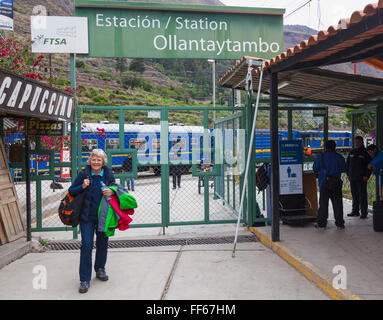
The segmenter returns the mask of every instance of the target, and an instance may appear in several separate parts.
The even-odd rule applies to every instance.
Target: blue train
[[[119,130],[119,124],[84,123],[82,129],[82,161],[85,166],[89,156],[89,152],[95,148],[99,148],[106,151],[110,150],[127,149],[137,149],[137,153],[138,167],[139,171],[145,171],[151,169],[154,173],[158,174],[160,169],[160,137],[161,127],[157,125],[124,124],[124,145],[120,147]],[[191,166],[192,160],[192,148],[202,149],[203,143],[204,129],[200,126],[169,126],[169,160],[174,159],[175,154],[177,154],[177,160],[180,160],[187,171]],[[292,140],[303,140],[303,145],[305,150],[310,149],[312,153],[323,151],[323,132],[294,130],[292,133]],[[256,131],[255,146],[256,159],[270,158],[270,134],[269,130],[260,129]],[[351,149],[352,143],[351,132],[345,131],[328,131],[329,139],[335,140],[337,145],[338,150],[345,152]],[[37,171],[41,174],[48,172],[49,164],[49,160],[37,162],[36,156],[32,156],[30,165],[32,174]],[[114,154],[112,157],[112,163],[108,164],[117,172],[121,169],[122,163],[128,154]],[[6,143],[10,144],[23,139],[21,133],[8,136]],[[285,129],[279,132],[279,140],[287,140],[289,134]],[[210,146],[213,148],[214,144],[213,130],[209,129]],[[198,163],[203,159],[204,155],[201,152],[196,159]],[[56,153],[54,161],[59,163],[60,159],[60,154]]]
[[[323,131],[309,130],[292,130],[292,140],[301,140],[304,142],[302,144],[305,151],[310,150],[311,153],[317,153],[323,151],[324,143],[324,136]],[[338,152],[344,153],[352,149],[352,135],[350,131],[328,131],[328,139],[336,142]],[[256,158],[266,158],[270,157],[270,135],[269,130],[256,130]],[[279,140],[288,140],[288,133],[285,129],[279,132]]]

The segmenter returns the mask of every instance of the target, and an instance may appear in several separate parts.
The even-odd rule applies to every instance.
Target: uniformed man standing
[[[371,174],[371,172],[368,168],[371,158],[367,152],[366,148],[364,146],[364,142],[362,136],[356,136],[355,139],[355,148],[351,150],[347,158],[346,165],[346,170],[350,183],[352,198],[352,212],[346,216],[360,216],[361,220],[367,218],[368,211],[367,188],[367,182]],[[358,213],[360,208],[360,214]]]
[[[335,221],[338,230],[344,229],[343,208],[341,173],[346,171],[346,164],[343,156],[336,152],[336,143],[332,140],[328,140],[325,145],[325,152],[319,155],[315,160],[313,167],[314,172],[318,173],[318,182],[320,190],[319,207],[316,228],[326,228],[327,224],[329,199],[331,199],[334,213]]]

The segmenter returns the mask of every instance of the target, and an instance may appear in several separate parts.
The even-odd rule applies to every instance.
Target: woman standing
[[[89,165],[86,166],[77,177],[69,189],[70,195],[76,195],[81,192],[85,192],[84,202],[80,216],[81,244],[80,263],[79,269],[80,281],[79,293],[85,293],[88,291],[92,272],[92,253],[94,237],[94,233],[96,233],[96,254],[94,268],[97,278],[103,281],[107,281],[108,277],[105,271],[105,266],[107,258],[108,238],[104,232],[97,231],[98,221],[98,209],[103,196],[107,197],[111,196],[115,193],[107,188],[102,191],[102,182],[107,186],[115,185],[115,180],[112,170],[106,166],[107,161],[107,157],[104,151],[100,149],[94,149],[89,156]]]

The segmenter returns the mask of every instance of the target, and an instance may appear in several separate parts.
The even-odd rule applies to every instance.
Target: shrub
[[[143,79],[143,81],[142,88],[147,92],[153,92],[154,90],[154,86],[147,81],[148,80]]]
[[[142,60],[140,59],[133,59],[130,64],[129,66],[129,70],[132,71],[142,73],[145,71],[145,66]]]
[[[121,76],[121,84],[126,88],[132,88],[139,87],[142,83],[142,79],[136,72],[128,71],[129,72],[124,72]]]
[[[107,101],[106,97],[103,95],[99,94],[97,95],[92,97],[92,100],[96,103],[105,104]]]
[[[76,60],[76,68],[84,69],[86,66],[85,62],[83,61],[85,60],[78,59],[80,60]]]
[[[113,80],[113,75],[110,71],[104,70],[101,71],[97,73],[97,78],[101,79],[102,80],[109,81]]]

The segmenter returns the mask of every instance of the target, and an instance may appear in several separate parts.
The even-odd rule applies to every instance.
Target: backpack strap
[[[327,170],[324,159],[324,154],[326,153],[322,153],[321,156],[321,160],[322,168],[325,174],[326,177],[327,175]]]

